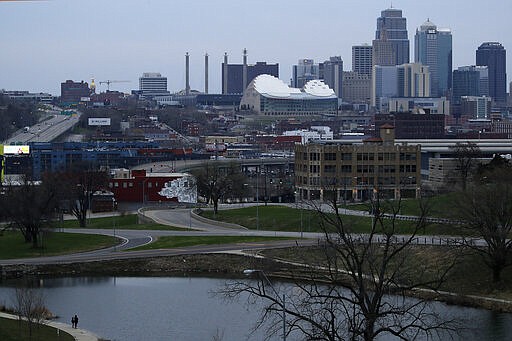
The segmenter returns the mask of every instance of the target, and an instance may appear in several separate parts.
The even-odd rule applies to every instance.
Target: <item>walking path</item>
[[[49,326],[68,333],[73,336],[76,341],[98,341],[99,337],[88,331],[81,329],[75,329],[71,327],[71,325],[59,322],[49,320],[44,323]],[[0,312],[0,318],[4,318],[17,320],[18,316],[10,314]]]

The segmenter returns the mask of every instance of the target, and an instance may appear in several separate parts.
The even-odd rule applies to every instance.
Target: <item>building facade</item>
[[[488,67],[489,87],[489,95],[497,104],[502,105],[506,103],[506,85],[507,81],[506,66],[506,51],[502,44],[495,42],[486,42],[481,44],[476,51],[476,65]]]
[[[430,84],[430,92],[433,97],[447,96],[449,89],[451,89],[452,65],[452,35],[450,29],[438,29],[436,25],[428,20],[416,30],[415,39],[415,62],[420,63],[429,67],[431,81]]]
[[[119,202],[157,203],[162,202],[173,202],[193,204],[197,202],[197,188],[194,177],[187,173],[149,173],[144,170],[117,169],[113,171],[113,176],[109,181],[109,189],[114,195],[115,199]]]
[[[66,80],[66,82],[61,83],[61,100],[60,98],[61,103],[68,104],[76,103],[80,102],[82,98],[89,97],[92,93],[87,82],[82,81],[80,82],[75,82],[71,80]]]
[[[430,72],[428,66],[423,65],[420,63],[408,63],[397,66],[398,97],[430,97]]]
[[[374,123],[377,128],[386,124],[395,126],[395,137],[398,139],[440,139],[445,137],[445,115],[423,114],[415,113],[411,111],[407,112],[394,112],[387,114],[377,114],[374,118]]]
[[[292,88],[301,88],[308,82],[312,80],[316,80],[321,78],[320,75],[320,68],[319,64],[316,64],[313,59],[300,59],[297,65],[293,65],[292,70]]]
[[[373,68],[371,94],[371,106],[381,111],[386,111],[390,98],[397,97],[398,95],[398,70],[396,66],[385,66],[375,65]]]
[[[452,104],[456,105],[460,104],[462,96],[489,96],[489,87],[488,66],[462,66],[453,71]]]
[[[473,119],[485,119],[490,118],[491,113],[492,103],[491,98],[486,96],[461,96],[461,114],[469,117]]]
[[[144,73],[139,79],[139,88],[140,94],[144,97],[162,96],[163,95],[169,94],[167,90],[167,77],[163,77],[160,73]]]
[[[243,94],[244,90],[244,64],[228,64],[222,63],[222,83],[223,85],[222,94]],[[265,62],[258,62],[255,64],[251,64],[245,65],[247,84],[251,82],[256,77],[263,74],[268,74],[278,78],[279,76],[279,64],[268,64]]]
[[[260,75],[250,83],[245,91],[240,104],[241,110],[250,110],[259,115],[274,116],[300,116],[323,115],[333,115],[337,113],[338,103],[338,98],[332,89],[329,88],[323,81],[317,80],[310,81],[304,85],[302,89],[295,88],[291,88],[283,82],[277,78],[269,75]]]
[[[372,54],[373,47],[367,44],[352,46],[352,71],[360,74],[365,75],[371,76],[372,72],[372,63],[373,59]]]
[[[381,17],[377,18],[377,27],[375,37],[372,43],[372,51],[373,65],[389,66],[405,64],[410,62],[409,51],[409,42],[407,28],[406,18],[402,16],[402,10],[391,8],[381,12]]]
[[[295,148],[295,179],[297,200],[328,200],[335,197],[338,202],[360,200],[367,200],[376,196],[388,198],[411,197],[417,197],[420,191],[421,145],[401,145],[395,144],[394,135],[394,127],[390,125],[383,125],[380,129],[380,138],[373,138],[365,140],[362,144],[346,144],[339,142],[310,143],[302,145],[297,144]]]
[[[328,60],[323,63],[323,77],[324,83],[328,85],[332,89],[333,89],[338,98],[342,99],[343,77],[343,59],[339,56],[333,56]]]
[[[388,110],[391,112],[414,112],[420,114],[431,114],[450,115],[450,103],[446,97],[435,98],[429,97],[408,97],[404,98],[397,97],[389,99]]]
[[[371,83],[371,75],[358,73],[358,72],[351,71],[349,72],[343,72],[343,80],[342,97],[344,102],[353,103],[370,103]]]

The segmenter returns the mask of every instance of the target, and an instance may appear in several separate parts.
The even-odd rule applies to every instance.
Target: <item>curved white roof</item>
[[[334,95],[335,93],[332,89],[321,80],[311,80],[304,85],[304,90],[305,92],[314,96],[322,97],[326,97]]]
[[[318,97],[327,97],[335,95],[335,92],[331,89],[321,80],[314,80],[307,82],[302,90],[297,88],[291,88],[281,80],[271,75],[264,74],[258,76],[251,82],[254,89],[259,93],[270,97],[279,98],[289,98],[293,96],[302,95],[302,96],[307,95]]]
[[[290,97],[292,93],[300,93],[300,90],[298,89],[291,88],[281,80],[271,75],[264,74],[258,76],[252,81],[254,85],[255,90],[262,94],[266,94],[273,97],[281,97],[285,98]]]

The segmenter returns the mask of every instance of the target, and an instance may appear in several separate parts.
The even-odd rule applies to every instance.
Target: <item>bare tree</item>
[[[245,180],[245,176],[240,170],[239,165],[232,163],[228,164],[215,162],[208,162],[203,168],[191,173],[196,177],[198,194],[206,198],[207,203],[212,202],[215,214],[218,212],[218,205],[220,200],[233,199],[239,198],[244,193],[245,189],[244,184]]]
[[[68,203],[68,208],[77,219],[81,227],[86,227],[87,221],[87,211],[91,209],[91,197],[94,191],[106,188],[108,183],[108,172],[90,169],[90,165],[81,163],[76,165],[70,170],[65,172],[45,174],[43,181],[53,188],[58,195],[59,202],[64,202]]]
[[[237,281],[228,284],[221,292],[228,297],[236,297],[248,292],[250,299],[261,298],[268,302],[258,326],[266,322],[270,323],[268,334],[276,333],[284,319],[280,318],[283,311],[286,318],[284,322],[285,336],[291,333],[299,333],[309,340],[375,340],[379,335],[387,334],[402,340],[411,340],[420,335],[440,338],[442,332],[453,333],[456,327],[453,321],[440,319],[430,305],[430,301],[422,298],[411,299],[405,296],[413,292],[423,291],[435,294],[446,278],[454,263],[445,259],[434,264],[418,264],[410,257],[417,233],[424,229],[426,222],[427,205],[421,205],[421,213],[416,221],[410,223],[408,236],[397,236],[397,222],[400,202],[380,202],[379,197],[372,201],[372,222],[366,234],[354,233],[351,224],[346,222],[339,209],[334,195],[329,209],[316,207],[317,213],[321,216],[324,239],[316,265],[309,265],[309,271],[306,275],[298,276],[294,273],[289,274],[293,280],[293,294],[287,293],[281,298],[282,291],[261,277],[257,282]]]
[[[21,287],[23,288],[16,288],[14,296],[14,309],[19,318],[27,321],[29,333],[29,336],[32,337],[34,326],[36,326],[43,323],[48,316],[48,311],[45,305],[45,301],[43,293],[32,288]]]
[[[492,271],[492,278],[494,283],[501,281],[501,274],[504,268],[512,264],[512,241],[509,236],[512,231],[512,183],[508,182],[499,182],[497,183],[486,183],[477,185],[472,187],[462,194],[457,203],[458,213],[464,227],[469,231],[470,235],[465,241],[465,245],[474,250],[482,256],[485,263]],[[485,240],[485,246],[474,242],[474,238]]]
[[[456,165],[455,172],[455,176],[461,183],[463,190],[466,190],[468,181],[471,179],[472,171],[476,170],[477,164],[477,160],[481,155],[481,150],[475,143],[471,142],[462,143],[458,142],[451,148],[454,154]]]
[[[55,210],[57,206],[56,194],[53,188],[44,182],[32,181],[28,177],[24,177],[15,183],[10,183],[6,188],[5,193],[2,198],[3,202],[2,205],[5,211],[6,218],[17,228],[20,230],[24,237],[26,242],[32,243],[33,247],[37,249],[40,234],[45,227],[50,228],[55,214]]]

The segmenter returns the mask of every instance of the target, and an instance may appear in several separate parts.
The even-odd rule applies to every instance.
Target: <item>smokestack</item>
[[[243,53],[243,87],[242,92],[244,92],[247,86],[247,49],[244,48]]]
[[[222,92],[223,94],[227,94],[227,90],[228,66],[228,55],[226,51],[224,55],[223,72],[223,81]]]
[[[206,52],[205,57],[205,81],[204,90],[205,94],[208,94],[208,55]]]
[[[190,90],[189,75],[189,53],[187,52],[185,56],[186,62],[186,79],[185,90],[185,94],[188,95],[190,94]]]

